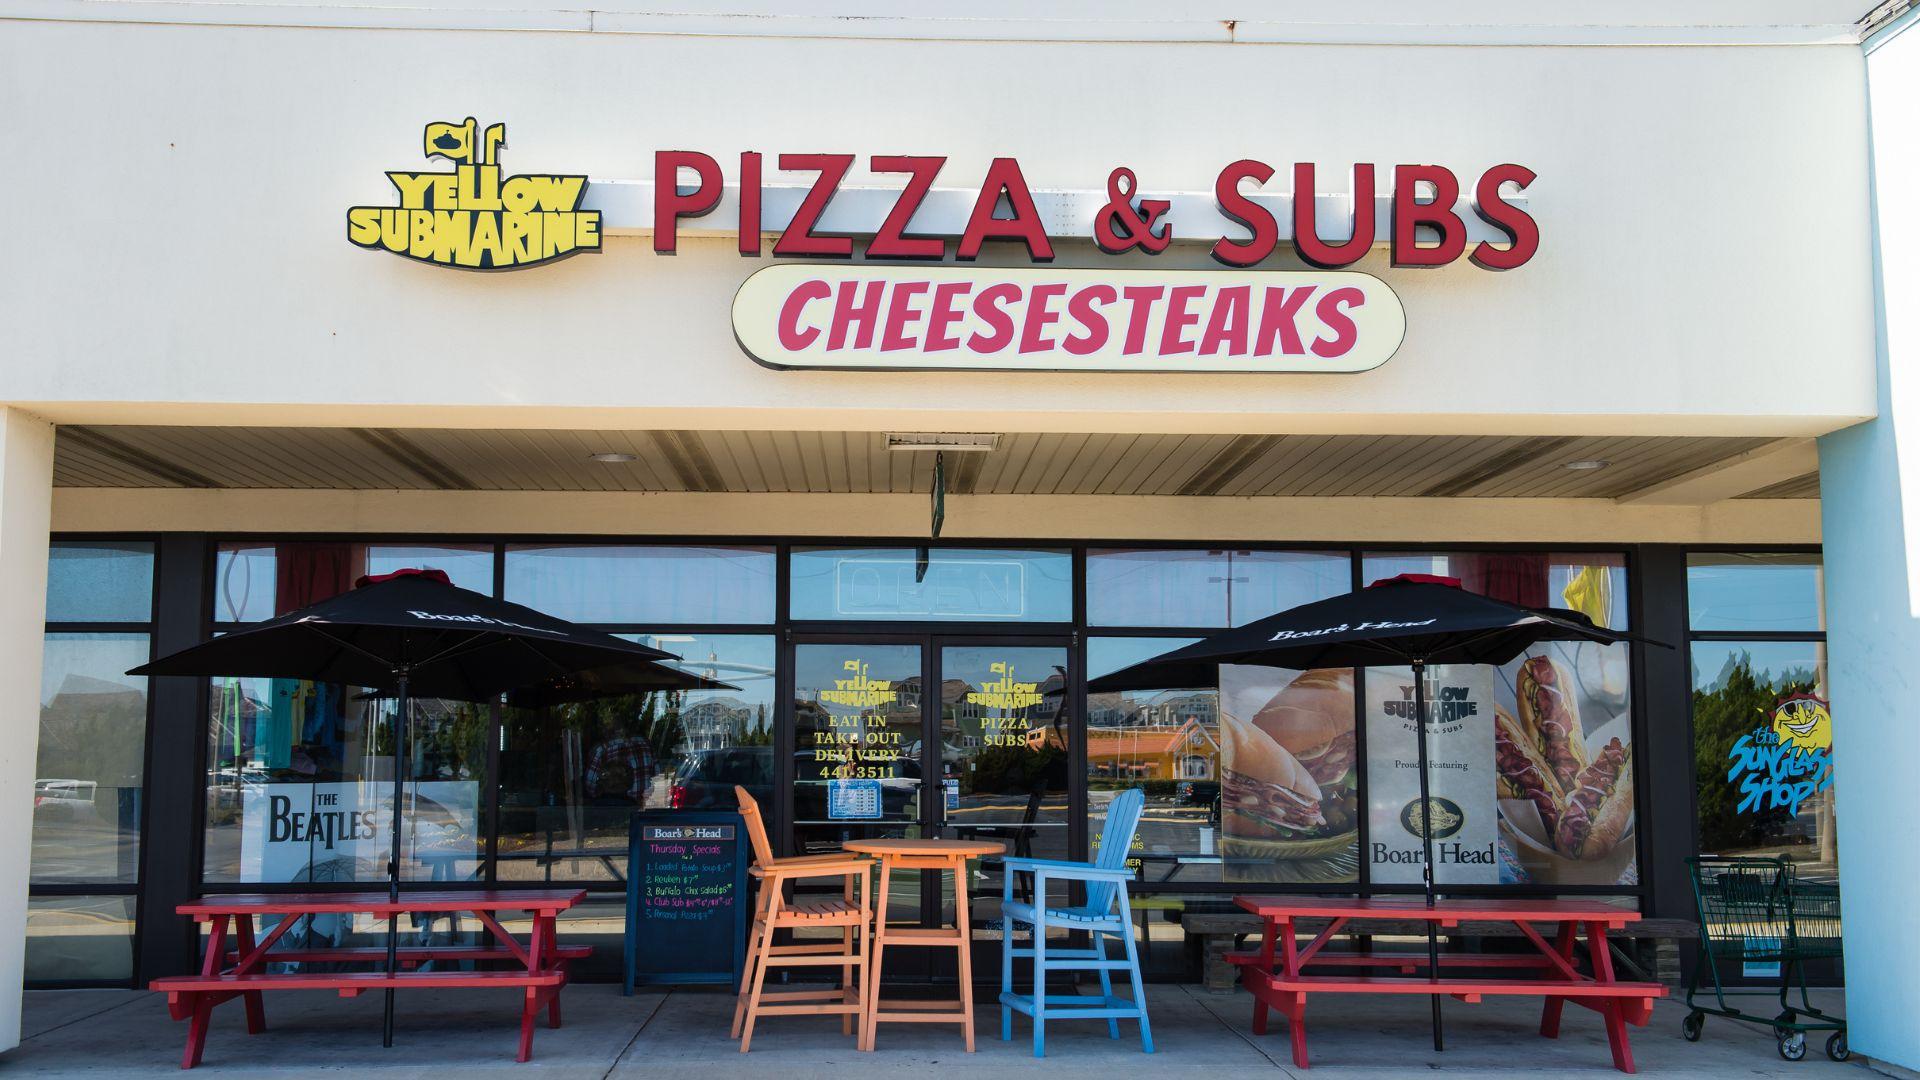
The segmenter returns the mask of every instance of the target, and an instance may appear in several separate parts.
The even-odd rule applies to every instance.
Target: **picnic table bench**
[[[1322,900],[1313,898],[1236,896],[1235,903],[1264,920],[1261,950],[1228,957],[1242,968],[1242,985],[1254,995],[1253,1032],[1265,1035],[1270,1008],[1287,1017],[1294,1064],[1309,1068],[1304,1022],[1305,999],[1312,993],[1384,993],[1450,996],[1470,1004],[1489,996],[1529,995],[1545,997],[1540,1032],[1543,1037],[1557,1038],[1563,1005],[1570,1001],[1603,1015],[1614,1064],[1621,1072],[1635,1072],[1626,1025],[1644,1026],[1650,1018],[1654,1000],[1668,993],[1663,984],[1616,980],[1606,940],[1607,932],[1639,921],[1639,913],[1596,901],[1538,900],[1442,900],[1429,907],[1418,898]],[[1382,919],[1451,929],[1469,921],[1507,921],[1536,948],[1532,954],[1441,954],[1435,971],[1425,953],[1323,952],[1324,946],[1350,922]],[[1326,920],[1325,925],[1304,949],[1296,943],[1295,922],[1309,918]],[[1396,975],[1306,974],[1308,968],[1392,969]],[[1497,977],[1447,974],[1447,968],[1507,969]],[[1574,946],[1584,930],[1590,970],[1580,971]],[[1537,922],[1557,925],[1552,943],[1531,926]]]
[[[437,988],[518,988],[524,991],[517,1061],[530,1060],[534,1020],[544,1007],[550,1029],[561,1026],[559,992],[567,980],[566,964],[590,954],[586,946],[560,947],[556,941],[556,916],[585,900],[584,889],[519,891],[479,890],[403,893],[396,903],[384,891],[214,895],[179,906],[176,911],[208,926],[200,973],[152,979],[149,989],[166,994],[171,1017],[190,1022],[181,1067],[188,1070],[201,1062],[213,1007],[239,997],[244,1003],[249,1035],[265,1031],[263,991],[330,989],[350,998],[371,990]],[[472,914],[490,932],[491,945],[400,947],[396,971],[384,971],[387,950],[383,947],[273,948],[302,917],[318,915],[364,915],[378,919],[405,914]],[[381,971],[268,972],[264,966],[286,962],[377,964]],[[532,915],[532,928],[524,945],[500,924],[499,913],[522,910]],[[428,962],[497,962],[515,965],[496,970],[419,970]],[[255,918],[278,915],[278,923],[256,942]]]
[[[1659,982],[1674,990],[1682,984],[1680,943],[1698,939],[1700,926],[1691,919],[1646,917],[1608,932],[1607,943],[1617,968],[1639,980]],[[1244,951],[1248,937],[1257,941],[1265,926],[1261,918],[1244,910],[1195,910],[1190,907],[1179,915],[1180,926],[1197,945],[1203,985],[1212,993],[1230,994],[1240,983],[1239,966],[1228,959],[1234,953]],[[1465,920],[1443,931],[1441,937],[1454,941],[1525,940],[1519,930],[1509,921]],[[1347,927],[1342,933],[1357,937],[1425,937],[1425,922],[1416,920],[1368,919],[1362,924]],[[1319,933],[1329,919],[1296,919],[1295,933],[1310,937]]]

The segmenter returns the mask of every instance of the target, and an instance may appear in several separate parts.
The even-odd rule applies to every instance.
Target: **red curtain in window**
[[[293,542],[276,545],[276,574],[275,615],[281,615],[348,591],[358,574],[355,556],[356,545],[343,542]]]
[[[1460,578],[1465,589],[1494,599],[1527,607],[1542,607],[1548,605],[1549,558],[1543,554],[1507,553],[1489,553],[1470,556],[1449,563],[1461,566]]]

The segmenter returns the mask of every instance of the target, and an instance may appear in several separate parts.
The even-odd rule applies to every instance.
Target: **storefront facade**
[[[7,857],[26,879],[8,948],[29,984],[128,984],[185,967],[195,941],[171,907],[193,893],[377,881],[383,865],[355,818],[381,781],[386,702],[292,680],[135,680],[120,673],[149,657],[338,593],[362,575],[432,565],[460,585],[654,644],[737,689],[523,709],[425,702],[410,760],[435,825],[406,862],[412,882],[585,883],[597,896],[563,933],[610,944],[619,933],[624,823],[632,809],[711,809],[752,791],[789,852],[905,829],[994,836],[1041,855],[1084,856],[1113,791],[1143,786],[1141,934],[1156,978],[1195,973],[1180,917],[1246,891],[1417,892],[1401,672],[1223,671],[1216,686],[1090,696],[1087,680],[1203,634],[1404,572],[1445,574],[1502,600],[1569,607],[1672,647],[1547,647],[1509,666],[1441,673],[1449,767],[1435,790],[1461,812],[1438,880],[1460,894],[1603,896],[1687,918],[1689,854],[1774,853],[1851,886],[1847,697],[1834,537],[1825,437],[1888,417],[1869,150],[1868,64],[1850,8],[1749,25],[1392,25],[1349,14],[1317,25],[1132,16],[954,21],[931,5],[844,24],[785,14],[718,16],[412,9],[376,26],[347,8],[259,4],[239,19],[182,9],[154,22],[104,4],[7,20],[0,55],[26,102],[12,126],[33,265],[8,268],[4,431],[0,623],[14,754],[0,783],[21,797]],[[1593,755],[1624,755],[1634,811],[1606,842],[1566,841],[1499,781],[1497,718],[1530,714],[1553,686]],[[1250,825],[1226,794],[1256,717],[1316,796],[1310,823]],[[1821,717],[1785,773],[1774,731]]]

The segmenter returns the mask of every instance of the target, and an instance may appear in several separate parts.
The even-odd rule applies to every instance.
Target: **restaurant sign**
[[[384,250],[416,260],[462,269],[500,270],[530,267],[582,252],[601,250],[600,213],[579,209],[589,180],[585,175],[502,175],[497,153],[506,143],[506,125],[497,123],[480,132],[472,116],[461,122],[427,123],[423,137],[423,154],[428,158],[444,158],[454,163],[453,171],[387,172],[400,200],[398,207],[356,206],[347,211],[348,240],[359,247]]]
[[[1112,167],[1100,192],[1034,190],[1014,157],[993,158],[975,183],[956,190],[936,187],[946,156],[876,155],[866,159],[868,173],[903,178],[875,189],[847,183],[860,159],[851,153],[741,153],[731,180],[715,157],[698,151],[659,150],[655,153],[649,218],[626,227],[651,234],[655,254],[677,254],[682,227],[718,212],[731,220],[740,256],[810,259],[812,264],[770,266],[748,277],[732,305],[734,334],[747,354],[769,367],[831,369],[1266,372],[1360,372],[1392,357],[1405,334],[1405,311],[1384,281],[1350,269],[1383,244],[1393,268],[1433,268],[1464,261],[1485,270],[1516,270],[1538,253],[1541,229],[1523,204],[1535,172],[1513,162],[1495,165],[1471,178],[1434,164],[1352,165],[1347,211],[1323,210],[1313,162],[1291,164],[1291,193],[1263,191],[1286,168],[1243,158],[1221,167],[1208,194],[1150,191],[1130,167]],[[498,159],[507,128],[467,120],[427,124],[422,152],[454,163],[452,171],[388,172],[398,206],[352,206],[346,216],[350,243],[438,265],[485,270],[522,268],[602,248],[602,211],[585,209],[586,175],[503,175]],[[1178,240],[1203,242],[1221,271],[1041,269],[1055,259],[1054,237],[1076,234],[1105,256],[1159,256]],[[1025,255],[1030,266],[1002,269],[974,265],[990,244]],[[1285,241],[1301,269],[1263,270]],[[764,181],[770,168],[810,176],[804,185]]]
[[[778,368],[1255,372],[1357,372],[1377,367],[1393,356],[1405,334],[1405,314],[1395,294],[1380,279],[1354,272],[1084,270],[774,265],[753,273],[735,296],[732,317],[738,343],[754,360]]]

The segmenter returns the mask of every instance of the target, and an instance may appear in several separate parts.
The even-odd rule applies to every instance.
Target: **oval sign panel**
[[[737,340],[753,359],[776,368],[899,370],[1283,372],[1350,373],[1376,368],[1393,356],[1405,334],[1405,315],[1398,298],[1384,282],[1367,274],[1337,271],[1181,271],[789,264],[767,267],[751,275],[736,294],[731,315]]]

